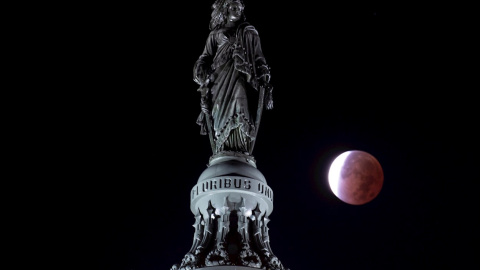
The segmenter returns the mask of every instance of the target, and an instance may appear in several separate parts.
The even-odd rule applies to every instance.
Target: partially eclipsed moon
[[[333,162],[330,167],[328,178],[329,184],[332,191],[340,200],[349,204],[356,205],[361,205],[369,202],[375,198],[378,195],[382,188],[384,179],[382,167],[376,158],[366,152],[357,150],[352,150],[340,154]]]

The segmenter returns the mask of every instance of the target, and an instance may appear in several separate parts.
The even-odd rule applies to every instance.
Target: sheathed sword
[[[216,149],[213,135],[212,120],[211,115],[210,113],[206,113],[202,110],[204,114],[207,125],[207,129],[211,146],[213,155],[214,154],[216,154]],[[197,91],[199,91],[201,95],[201,100],[202,106],[208,106],[208,99],[207,101],[209,91],[208,84],[210,83],[210,79],[207,79],[198,89]],[[210,112],[210,108],[208,108],[209,110]]]
[[[263,110],[264,103],[265,87],[263,86],[260,87],[259,95],[257,111],[255,123],[255,138],[252,142],[250,146],[250,150],[249,153],[252,154],[255,143],[257,139],[258,131],[261,119],[261,117]]]

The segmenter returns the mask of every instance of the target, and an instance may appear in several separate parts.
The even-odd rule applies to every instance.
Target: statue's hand
[[[268,95],[267,94],[266,105],[266,109],[269,110],[273,109],[273,99],[271,95],[272,94]]]
[[[269,110],[273,109],[273,86],[269,83],[265,82],[263,85],[263,86],[265,89],[265,100],[264,98],[265,105],[267,110]]]
[[[202,112],[207,115],[210,114],[208,103],[205,98],[201,98],[201,100],[200,104]]]
[[[198,75],[194,77],[194,80],[197,84],[201,86],[202,85],[205,83],[205,78],[204,78],[205,76]]]
[[[202,66],[199,66],[195,69],[194,74],[194,81],[199,85],[203,85],[207,82],[209,74],[209,70],[204,69]]]

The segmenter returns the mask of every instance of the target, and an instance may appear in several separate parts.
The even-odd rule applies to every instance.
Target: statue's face
[[[238,21],[241,17],[243,12],[244,6],[240,3],[235,1],[231,3],[230,4],[228,10],[228,20],[232,22]]]

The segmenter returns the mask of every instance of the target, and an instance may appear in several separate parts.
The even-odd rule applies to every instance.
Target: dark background
[[[458,66],[449,64],[459,55],[451,53],[446,33],[451,27],[449,16],[440,16],[435,6],[382,1],[323,2],[253,1],[245,1],[247,20],[259,30],[265,57],[270,65],[274,90],[274,110],[264,112],[254,153],[258,167],[275,193],[274,209],[269,225],[272,250],[285,266],[293,270],[322,269],[457,269],[464,265],[478,265],[474,252],[478,244],[478,197],[476,193],[472,147],[476,146],[474,106],[469,105],[472,98],[455,74]],[[50,114],[57,132],[49,136],[55,144],[58,174],[64,181],[61,197],[72,205],[59,203],[60,208],[69,207],[58,215],[69,230],[62,234],[66,242],[76,247],[74,254],[77,258],[68,265],[86,264],[89,268],[107,270],[169,270],[172,265],[180,262],[192,244],[194,218],[189,205],[189,193],[208,163],[211,152],[207,136],[201,136],[195,122],[200,111],[197,87],[192,78],[193,65],[202,51],[207,36],[212,1],[169,1],[156,4],[123,2],[72,5],[51,23],[59,30],[51,49],[59,57],[55,58],[57,85],[65,91],[54,96],[60,100]],[[347,150],[363,150],[377,157],[384,170],[384,183],[381,193],[370,203],[356,207],[342,202],[330,191],[326,178],[330,164],[336,156]]]

